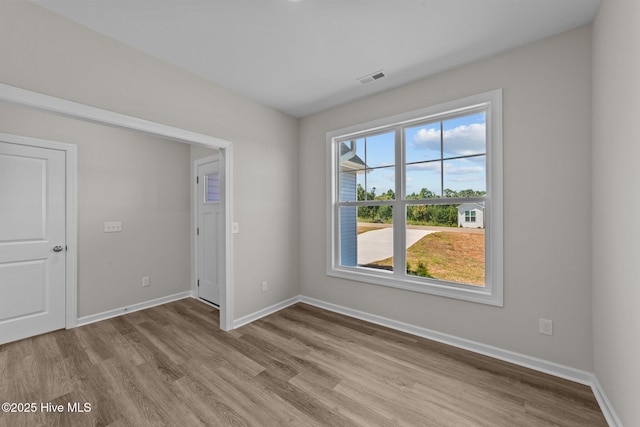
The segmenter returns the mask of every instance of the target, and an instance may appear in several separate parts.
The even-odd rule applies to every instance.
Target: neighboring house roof
[[[354,153],[352,157],[349,158],[342,161],[341,165],[343,171],[348,170],[362,170],[366,168],[366,164],[359,156]],[[352,150],[348,147],[346,143],[340,143],[340,153],[341,157],[347,154]]]

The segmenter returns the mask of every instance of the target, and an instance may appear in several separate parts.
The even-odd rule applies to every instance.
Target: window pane
[[[339,176],[339,201],[353,201],[357,200],[357,187],[356,185],[358,175],[364,175],[364,172],[360,172],[360,174],[353,172],[342,172]]]
[[[485,286],[485,230],[481,228],[473,228],[465,222],[466,216],[466,211],[475,212],[477,221],[483,217],[483,206],[474,204],[457,205],[416,205],[407,207],[406,245],[406,275],[430,278],[446,281],[479,286]],[[478,226],[477,222],[472,226]]]
[[[355,144],[355,152],[357,156],[361,159],[364,165],[366,154],[365,143],[365,139],[363,138],[358,138],[354,140]]]
[[[395,199],[395,167],[388,167],[376,169],[367,169],[365,173],[358,173],[356,178],[357,196],[357,200],[391,200]]]
[[[390,271],[393,271],[393,243],[392,206],[386,205],[384,206],[358,207],[357,242],[357,262],[359,266]]]
[[[345,141],[340,143],[340,172],[349,172],[365,169],[364,154],[364,139],[359,140]]]
[[[483,112],[443,121],[443,158],[447,158],[472,155],[481,154],[486,154],[486,134],[485,113]]]
[[[473,157],[444,161],[444,197],[467,197],[477,195],[482,195],[486,193],[486,156]]]
[[[395,164],[395,132],[388,132],[382,134],[366,137],[366,155],[365,162],[367,168],[374,168],[384,166],[391,166]]]
[[[340,208],[340,266],[358,266],[383,270],[392,271],[393,239],[392,209],[390,205],[370,207],[360,207],[348,206]]]
[[[440,197],[442,193],[441,182],[441,161],[428,162],[406,165],[406,197],[412,199],[430,197]]]
[[[205,175],[205,202],[219,202],[220,198],[220,188],[219,173],[217,172],[211,174]]]
[[[437,160],[441,158],[441,147],[440,122],[434,122],[405,129],[405,161],[408,163],[429,161],[430,160]]]
[[[345,266],[357,266],[357,207],[353,206],[348,206],[346,207],[341,207],[339,219],[340,223],[340,265]]]
[[[394,190],[395,188],[395,167],[386,167],[384,168],[379,168],[371,170],[368,170],[366,180],[367,200],[371,200],[373,195],[375,200],[386,199],[391,200],[395,198]]]
[[[367,200],[373,200],[378,196],[383,196],[382,199],[395,199],[395,134],[394,131],[352,140],[340,143],[340,181],[339,185],[340,201]]]

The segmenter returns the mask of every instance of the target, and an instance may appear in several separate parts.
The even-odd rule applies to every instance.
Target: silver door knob
[[[63,249],[63,247],[61,246],[55,246],[53,249],[54,252],[61,252]]]

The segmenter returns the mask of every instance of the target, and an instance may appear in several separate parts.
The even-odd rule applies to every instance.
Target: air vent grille
[[[382,70],[380,70],[375,72],[358,78],[357,80],[359,80],[361,84],[366,84],[380,79],[386,77],[386,76]]]

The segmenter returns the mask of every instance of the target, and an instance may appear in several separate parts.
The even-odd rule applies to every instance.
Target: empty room
[[[630,214],[640,210],[637,118],[640,114],[640,3],[634,0],[339,0],[4,0],[0,6],[0,426],[226,426],[640,426],[640,282],[640,223]]]

